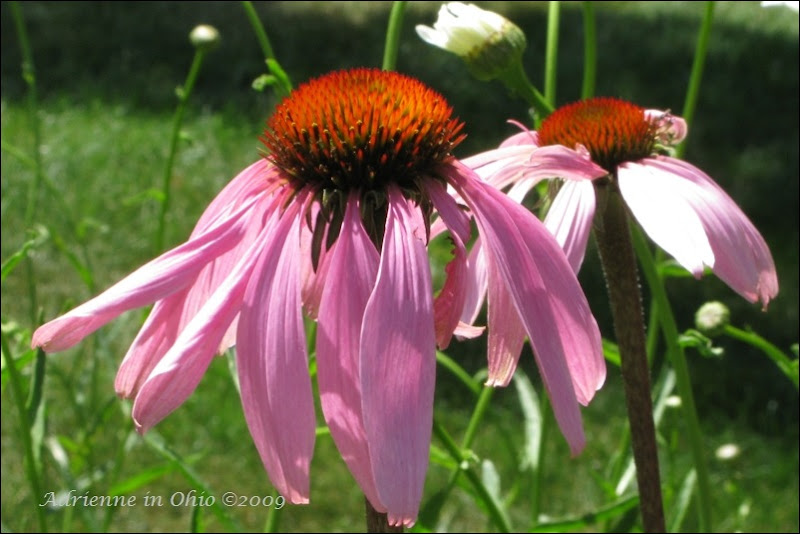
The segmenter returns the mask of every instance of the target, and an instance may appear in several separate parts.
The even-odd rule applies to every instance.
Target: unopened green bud
[[[206,24],[202,24],[195,27],[191,32],[189,37],[192,44],[198,49],[206,52],[215,48],[219,43],[220,39],[220,35],[218,31],[215,27]]]
[[[417,33],[425,41],[462,57],[475,77],[484,81],[497,78],[520,63],[526,44],[526,38],[521,29],[504,17],[496,13],[481,9],[474,5],[452,2],[442,6],[433,27],[421,25],[416,26]]]
[[[709,336],[714,336],[719,334],[730,322],[730,313],[728,308],[721,302],[714,301],[708,302],[701,306],[696,313],[695,318],[695,324],[697,329],[702,333]]]

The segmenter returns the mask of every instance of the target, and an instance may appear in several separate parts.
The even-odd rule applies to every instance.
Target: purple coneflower
[[[309,502],[309,465],[315,441],[315,418],[302,311],[318,321],[316,352],[321,405],[334,441],[357,482],[376,510],[387,513],[390,524],[412,525],[418,512],[427,467],[431,435],[435,376],[435,346],[446,347],[453,336],[475,334],[460,320],[469,288],[466,247],[471,235],[469,212],[478,223],[489,268],[490,363],[502,358],[509,379],[525,335],[529,336],[559,424],[574,454],[581,450],[585,442],[577,403],[588,403],[605,378],[599,332],[584,295],[559,245],[533,215],[481,180],[451,155],[463,127],[441,96],[414,79],[393,72],[359,69],[335,72],[302,85],[278,106],[261,138],[269,152],[234,178],[206,209],[188,241],[148,263],[100,295],[36,330],[32,344],[48,351],[65,350],[124,311],[156,303],[117,373],[116,392],[134,400],[133,419],[143,433],[179,406],[193,392],[213,357],[234,345],[244,414],[264,465],[275,487],[292,503]],[[427,248],[431,219],[437,213],[455,245],[442,290],[434,297]]]
[[[563,106],[545,119],[538,131],[524,131],[509,138],[499,148],[464,160],[480,176],[499,188],[514,184],[508,195],[519,201],[539,180],[557,178],[564,179],[544,221],[563,247],[576,273],[582,262],[595,210],[595,185],[618,189],[631,213],[651,239],[675,258],[678,263],[699,278],[707,267],[739,294],[751,302],[760,301],[765,308],[778,291],[777,275],[770,252],[762,237],[736,203],[704,172],[688,163],[662,154],[685,137],[687,130],[685,121],[666,112],[644,109],[622,100],[600,97]]]

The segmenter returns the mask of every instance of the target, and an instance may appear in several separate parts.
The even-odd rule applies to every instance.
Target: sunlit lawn
[[[30,29],[43,97],[39,109],[45,182],[36,198],[34,224],[23,224],[29,185],[33,179],[31,123],[19,78],[18,56],[6,55],[15,33],[3,6],[2,191],[2,261],[33,240],[28,257],[2,276],[2,325],[10,354],[27,358],[20,367],[26,382],[35,369],[28,349],[32,327],[100,291],[152,256],[160,186],[173,114],[171,88],[182,82],[192,53],[184,37],[195,22],[220,23],[224,40],[253,47],[246,54],[258,56],[257,47],[230,28],[239,15],[236,5],[199,10],[207,19],[178,24],[183,8],[154,7],[175,17],[168,62],[150,40],[141,47],[154,58],[152,88],[142,81],[149,73],[101,69],[97,81],[81,68],[81,55],[67,53],[56,63],[43,54],[58,42],[43,31],[47,5],[22,6],[35,22]],[[115,371],[144,316],[132,311],[67,352],[46,357],[42,436],[44,476],[40,497],[33,495],[26,476],[18,412],[4,363],[2,401],[2,531],[36,531],[38,506],[49,492],[137,497],[132,507],[44,507],[50,531],[104,531],[263,530],[271,507],[221,505],[225,491],[244,496],[275,496],[248,433],[226,357],[216,359],[194,396],[144,438],[133,432],[129,402],[119,401],[112,390]],[[797,120],[797,70],[797,16],[764,12],[755,3],[742,7],[720,6],[696,130],[689,149],[723,183],[763,230],[779,265],[783,293],[766,314],[746,305],[715,279],[670,281],[681,329],[692,327],[691,313],[709,297],[731,304],[736,325],[752,325],[786,351],[797,341]],[[796,392],[761,353],[725,340],[723,359],[708,359],[689,351],[713,488],[714,529],[721,531],[798,531],[798,412]],[[166,241],[171,246],[185,239],[202,210],[227,181],[259,156],[258,134],[274,100],[251,92],[247,84],[264,70],[256,63],[225,61],[238,53],[222,48],[219,59],[209,55],[208,73],[245,79],[232,97],[225,83],[201,76],[198,96],[188,114],[175,167]],[[620,64],[619,71],[600,73],[602,90],[654,104],[679,109],[700,10],[689,5],[625,8],[606,5],[599,9],[602,65]],[[635,519],[612,494],[628,459],[617,457],[624,436],[624,405],[617,368],[610,366],[608,383],[584,414],[589,447],[574,460],[552,421],[546,436],[540,513],[551,519],[577,518],[613,501],[620,505],[609,521],[586,520],[571,529],[628,529]],[[438,4],[411,8],[399,66],[442,90],[465,121],[478,124],[462,155],[489,147],[511,132],[502,122],[512,115],[524,120],[524,110],[498,87],[473,82],[459,65],[416,42],[412,24],[431,21]],[[525,466],[526,420],[517,387],[497,391],[476,439],[470,466],[503,500],[515,525],[530,524],[532,471]],[[295,78],[326,72],[337,56],[343,65],[379,62],[386,9],[359,15],[353,9],[335,20],[334,43],[342,47],[341,33],[363,32],[358,47],[322,51],[317,59],[302,54],[302,40],[280,23],[281,17],[306,30],[303,39],[327,41],[312,29],[324,28],[312,3],[296,11],[284,5],[264,9],[273,18],[265,21],[283,64]],[[278,511],[279,531],[363,531],[363,498],[325,431],[318,436],[312,468],[312,502],[306,507],[285,506]],[[683,417],[668,401],[658,430],[668,518],[686,532],[696,528],[696,511],[682,492],[691,468]],[[443,368],[438,368],[436,418],[457,440],[462,437],[477,397]],[[494,530],[471,496],[472,488],[461,475],[436,524],[425,524],[425,508],[419,521],[434,530]],[[447,485],[452,461],[436,438],[423,507]],[[480,381],[485,361],[485,340],[451,345],[447,353]],[[597,259],[591,250],[582,277],[601,325],[609,325]],[[580,49],[565,29],[563,70],[574,69],[562,79],[565,94],[576,92]],[[507,10],[528,33],[544,28],[541,9]],[[193,490],[216,498],[214,507],[183,506]],[[521,366],[541,393],[532,356],[526,347]],[[723,445],[736,444],[740,454],[726,461],[714,453]],[[578,11],[565,9],[565,26],[578,34]],[[47,76],[63,80],[71,68],[79,80],[60,89]],[[540,37],[535,36],[526,57],[535,58]],[[641,51],[614,38],[636,40],[638,34]],[[658,386],[667,377],[659,357]],[[117,21],[107,4],[99,15]],[[436,258],[446,258],[446,243],[440,243]],[[767,43],[761,54],[753,53],[754,43]],[[151,91],[160,95],[156,104],[147,101]],[[763,86],[776,88],[772,94],[758,94]],[[103,34],[88,21],[89,32]]]

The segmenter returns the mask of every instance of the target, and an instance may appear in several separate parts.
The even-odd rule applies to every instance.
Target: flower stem
[[[512,532],[511,524],[508,518],[498,502],[497,503],[481,479],[468,464],[469,459],[467,455],[456,443],[453,439],[434,417],[433,431],[434,435],[440,440],[453,459],[457,462],[474,489],[477,499],[479,499],[484,503],[490,521],[494,523],[501,532]]]
[[[777,347],[756,333],[743,330],[727,324],[724,328],[723,333],[731,338],[739,340],[749,344],[754,347],[759,349],[771,359],[778,367],[793,383],[796,388],[799,387],[796,361],[785,354]]]
[[[399,44],[399,40],[407,1],[394,1],[390,15],[386,37],[382,68],[384,70],[395,70]]]
[[[594,96],[596,76],[596,27],[593,4],[590,0],[582,2],[583,14],[584,38],[584,66],[581,99],[587,99]]]
[[[598,206],[606,206],[599,221],[595,226],[595,234],[606,279],[616,335],[621,361],[621,369],[625,392],[640,499],[640,508],[645,532],[664,532],[665,528],[650,382],[642,304],[635,257],[625,208],[619,193],[609,190],[609,186],[597,186]]]
[[[33,150],[34,180],[29,184],[24,215],[24,226],[26,230],[30,228],[35,217],[39,194],[44,178],[44,172],[42,163],[41,138],[41,127],[38,109],[38,95],[35,68],[31,47],[19,2],[14,1],[9,3],[16,30],[22,57],[22,77],[28,88],[27,95],[28,112],[33,135]],[[33,261],[26,255],[25,261],[27,276],[27,286],[30,305],[30,319],[35,323],[39,305]]]
[[[166,222],[166,215],[170,204],[172,171],[174,164],[182,124],[188,100],[192,91],[206,52],[202,47],[198,47],[195,52],[193,60],[186,81],[182,87],[178,89],[178,95],[179,101],[173,121],[173,127],[168,156],[162,183],[162,190],[161,207],[158,220],[158,226],[155,241],[155,254],[163,252]]]
[[[371,533],[392,533],[403,532],[403,526],[390,526],[387,519],[387,514],[379,512],[374,508],[367,498],[365,498],[366,516],[366,532]]]
[[[554,106],[556,97],[557,67],[558,44],[560,9],[560,1],[549,1],[548,17],[547,36],[545,57],[544,88],[544,95],[545,99],[550,106]]]
[[[23,443],[26,473],[33,497],[40,532],[44,533],[48,532],[45,507],[39,503],[44,494],[41,489],[40,481],[42,476],[41,467],[37,464],[32,435],[34,431],[33,423],[26,408],[21,375],[17,368],[17,364],[10,351],[10,346],[5,334],[0,331],[0,341],[2,345],[2,357],[4,366],[8,371],[9,381],[11,385],[12,393],[18,412],[20,435]]]
[[[706,7],[697,42],[683,110],[682,117],[689,126],[693,119],[699,94],[700,85],[704,68],[714,11],[715,5],[714,1],[707,1]],[[679,159],[685,153],[686,142],[682,142],[676,149],[676,155]]]
[[[527,102],[534,110],[536,114],[536,125],[538,126],[544,118],[548,116],[554,109],[552,105],[548,103],[545,98],[531,83],[523,69],[521,62],[517,62],[514,67],[504,72],[499,78],[506,86],[510,90],[515,94]]]
[[[292,92],[292,85],[288,76],[278,63],[265,29],[255,9],[250,1],[243,1],[242,5],[259,42],[269,70],[276,80],[276,91],[279,97],[286,97]]]
[[[711,489],[708,470],[704,456],[704,445],[692,389],[688,367],[684,352],[678,343],[679,333],[666,293],[662,280],[659,275],[646,239],[640,230],[634,225],[632,230],[633,242],[653,299],[659,308],[660,321],[670,361],[675,370],[678,392],[682,401],[682,410],[685,420],[690,447],[697,476],[697,495],[699,514],[698,532],[712,532],[711,501]]]

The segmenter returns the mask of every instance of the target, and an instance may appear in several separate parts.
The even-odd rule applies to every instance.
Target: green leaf
[[[672,518],[669,522],[668,532],[679,532],[682,523],[690,506],[692,494],[695,488],[696,482],[696,471],[692,468],[684,479],[676,499],[671,507]]]
[[[530,532],[573,532],[579,530],[585,530],[590,526],[600,522],[610,520],[621,516],[638,505],[639,500],[637,494],[633,494],[622,498],[596,510],[596,511],[556,521],[541,523],[537,524]]]
[[[536,473],[539,468],[539,461],[542,442],[542,425],[543,421],[538,397],[529,379],[524,373],[516,372],[513,377],[523,415],[524,443],[524,451],[520,469],[523,470],[529,467]]]
[[[38,247],[49,238],[49,233],[42,227],[37,227],[35,236],[24,243],[21,248],[5,260],[0,267],[0,282],[4,282],[7,277],[24,258],[27,257],[29,250]]]
[[[615,343],[607,340],[603,337],[602,342],[603,353],[606,360],[614,365],[618,367],[621,365],[621,361],[620,356],[618,345]]]
[[[109,488],[108,493],[111,497],[122,495],[126,495],[132,493],[138,489],[162,477],[167,474],[175,471],[176,467],[174,463],[170,462],[158,466],[142,470],[137,473],[133,476],[115,484]]]

